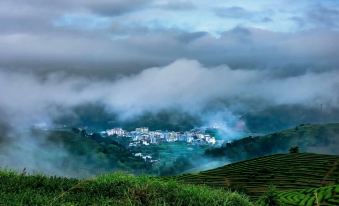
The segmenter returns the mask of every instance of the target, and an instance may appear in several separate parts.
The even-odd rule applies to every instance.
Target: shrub
[[[271,185],[270,185],[265,193],[259,199],[257,203],[258,205],[263,206],[281,206],[285,205],[280,201],[278,194],[278,193],[275,186]]]

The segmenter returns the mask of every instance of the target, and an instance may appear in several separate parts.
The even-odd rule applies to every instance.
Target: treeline
[[[251,136],[228,143],[225,144],[219,147],[207,149],[204,153],[208,156],[215,157],[224,157],[233,160],[233,161],[244,160],[271,154],[288,152],[291,147],[297,147],[304,152],[312,152],[328,154],[339,154],[339,124],[334,124],[314,125],[304,124],[297,127],[268,135],[264,136],[257,136],[253,137]]]

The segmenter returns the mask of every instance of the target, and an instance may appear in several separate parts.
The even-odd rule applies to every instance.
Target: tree
[[[293,146],[295,147],[291,147],[289,150],[289,153],[293,154],[298,153],[299,153],[299,147],[297,146]]]

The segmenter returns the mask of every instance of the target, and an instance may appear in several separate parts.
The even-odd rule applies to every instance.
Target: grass
[[[339,205],[339,156],[304,153],[296,154],[278,154],[240,162],[195,174],[187,174],[174,177],[163,178],[144,176],[134,176],[123,173],[110,173],[87,179],[76,179],[60,177],[51,177],[40,175],[32,175],[20,174],[9,171],[0,171],[0,205],[12,206],[21,205],[41,205],[45,206],[58,205],[68,206],[75,205],[158,205],[182,205],[207,205],[250,206],[254,205],[247,196],[228,190],[233,189],[247,193],[259,205],[264,205],[261,196],[265,195],[269,198],[278,198],[279,205],[306,206]],[[267,188],[274,185],[276,192],[267,193]]]
[[[201,172],[194,174],[185,174],[175,177],[175,179],[184,182],[194,184],[206,185],[219,188],[232,188],[239,191],[243,191],[255,199],[264,194],[270,185],[274,185],[278,191],[286,191],[299,189],[316,188],[323,186],[339,184],[339,156],[307,153],[299,153],[297,154],[279,154],[257,158],[223,166],[218,168]]]
[[[12,172],[2,171],[0,174],[0,205],[12,206],[17,205],[41,205],[45,206],[52,205],[62,205],[66,206],[75,205],[161,205],[186,205],[206,205],[249,206],[253,205],[246,196],[240,194],[219,189],[214,189],[202,186],[179,183],[173,180],[165,180],[153,177],[142,176],[138,177],[120,173],[114,173],[102,175],[91,179],[72,179],[60,177],[49,177],[41,175],[23,175]]]

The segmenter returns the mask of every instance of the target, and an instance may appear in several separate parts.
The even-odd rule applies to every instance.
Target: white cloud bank
[[[0,72],[0,108],[12,116],[17,116],[22,119],[35,117],[39,118],[50,113],[53,106],[67,108],[87,103],[94,103],[99,102],[107,106],[108,110],[120,113],[122,117],[132,117],[146,111],[155,112],[165,109],[174,108],[194,113],[202,111],[209,103],[220,100],[237,104],[237,101],[254,100],[273,105],[282,104],[299,104],[311,106],[317,104],[322,103],[337,107],[339,100],[339,71],[334,70],[321,73],[306,73],[299,76],[287,77],[275,77],[266,71],[250,70],[233,70],[225,65],[212,68],[206,68],[194,60],[181,59],[163,67],[149,68],[136,75],[123,77],[114,81],[97,81],[83,78],[71,77],[61,74],[51,74],[45,79],[29,74],[6,72]]]

